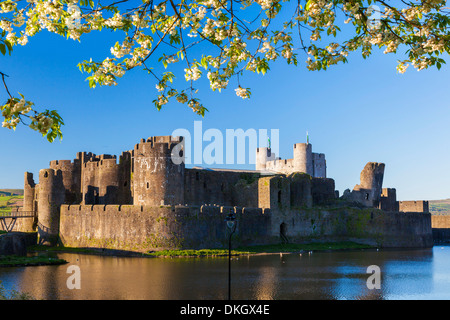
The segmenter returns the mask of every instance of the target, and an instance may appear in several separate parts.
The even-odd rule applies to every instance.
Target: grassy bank
[[[28,248],[28,252],[50,252],[91,254],[100,255],[129,256],[154,257],[219,257],[228,255],[228,249],[223,249],[219,248],[213,249],[201,249],[195,250],[191,249],[179,250],[164,250],[145,253],[108,249],[94,248],[75,248],[58,246],[54,247],[36,245]],[[352,242],[329,242],[325,243],[284,244],[263,245],[234,248],[231,253],[233,255],[248,255],[268,253],[294,253],[314,251],[358,250],[363,249],[372,249],[375,247]]]
[[[294,244],[283,244],[261,245],[256,246],[240,247],[232,250],[232,255],[242,255],[270,253],[294,253],[314,251],[314,252],[321,251],[353,250],[368,249],[373,249],[373,246],[365,245],[352,242],[331,242],[329,243],[316,243]],[[202,249],[200,250],[165,250],[153,252],[146,254],[150,256],[165,257],[201,257],[228,256],[228,249]]]
[[[32,257],[25,256],[21,256],[10,255],[6,256],[0,256],[0,267],[6,267],[29,266],[55,265],[64,264],[68,262],[66,260],[49,257],[47,256],[30,256]]]

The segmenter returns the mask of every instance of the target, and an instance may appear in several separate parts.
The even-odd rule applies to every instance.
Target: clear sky
[[[0,164],[0,188],[23,188],[24,171],[34,172],[36,183],[39,169],[48,168],[50,160],[74,158],[79,151],[120,155],[122,151],[132,149],[141,138],[157,135],[170,135],[175,129],[186,128],[192,132],[195,121],[202,121],[203,129],[216,128],[225,134],[225,129],[280,129],[280,158],[292,158],[293,143],[305,142],[308,130],[314,152],[326,153],[328,177],[335,179],[336,187],[341,193],[359,183],[359,174],[368,161],[384,162],[386,166],[383,186],[396,188],[398,200],[430,200],[450,197],[450,107],[450,93],[449,70],[446,65],[439,71],[432,69],[419,72],[410,67],[405,74],[398,74],[395,69],[397,57],[393,54],[385,55],[380,52],[363,61],[358,53],[350,54],[348,64],[336,66],[326,71],[312,72],[305,70],[305,56],[299,56],[299,67],[289,66],[283,61],[274,65],[266,75],[246,75],[240,80],[243,86],[252,88],[252,99],[243,100],[235,95],[236,83],[231,82],[228,90],[212,93],[203,81],[199,86],[201,100],[210,111],[202,118],[194,114],[188,107],[174,102],[157,111],[151,102],[157,94],[154,79],[141,70],[134,70],[121,79],[117,87],[98,87],[91,90],[76,65],[83,60],[91,58],[99,60],[111,55],[108,48],[117,40],[112,33],[103,35],[100,39],[91,34],[84,37],[80,43],[44,32],[31,39],[25,47],[15,47],[12,56],[0,56],[0,70],[10,76],[7,80],[11,92],[20,92],[39,106],[58,110],[65,121],[63,140],[50,143],[32,130],[22,126],[15,131],[0,128],[1,151]],[[0,95],[4,101],[7,94],[2,88]],[[238,166],[245,169],[253,166]]]

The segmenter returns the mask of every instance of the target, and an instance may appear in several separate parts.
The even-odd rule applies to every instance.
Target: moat
[[[447,269],[450,264],[450,245],[437,245],[431,248],[411,250],[379,250],[320,252],[297,254],[243,256],[232,259],[232,299],[275,299],[279,300],[296,299],[435,299],[450,299],[450,276]],[[19,290],[28,292],[37,299],[63,300],[68,299],[150,299],[158,300],[193,299],[227,299],[228,258],[140,258],[101,256],[71,253],[60,253],[54,255],[69,261],[66,265],[10,268],[0,268],[0,280],[7,289],[14,287]],[[366,282],[370,274],[366,273],[369,265],[378,265],[381,271],[381,289],[368,290]],[[79,265],[81,273],[81,289],[68,289],[66,284],[69,276],[66,269],[71,265]]]

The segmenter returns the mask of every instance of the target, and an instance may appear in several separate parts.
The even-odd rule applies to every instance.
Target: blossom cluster
[[[305,4],[276,0],[245,0],[241,1],[201,0],[190,0],[181,2],[144,0],[131,6],[120,1],[107,6],[98,1],[58,0],[35,0],[21,1],[7,0],[0,2],[0,28],[4,35],[1,40],[9,47],[28,44],[29,38],[44,30],[78,41],[90,31],[115,30],[119,37],[113,46],[109,48],[112,58],[107,57],[101,61],[84,61],[79,65],[81,70],[89,74],[88,79],[91,87],[98,85],[117,85],[117,79],[123,77],[126,72],[137,67],[141,67],[156,78],[154,105],[159,108],[169,103],[171,98],[187,105],[195,112],[203,115],[206,109],[194,96],[198,90],[194,86],[205,73],[211,90],[223,90],[235,83],[234,88],[236,95],[244,100],[250,98],[250,90],[240,86],[245,72],[267,73],[278,59],[297,65],[297,55],[306,53],[306,67],[310,70],[322,70],[339,63],[346,63],[350,53],[360,50],[365,59],[377,48],[386,54],[396,53],[405,48],[407,52],[406,59],[398,61],[397,72],[404,73],[410,65],[419,70],[444,63],[440,55],[450,52],[447,34],[450,22],[444,0],[433,0],[406,2],[399,8],[374,0],[307,0]],[[351,36],[340,41],[336,41],[342,26],[353,29]],[[177,87],[176,78],[169,70],[180,72],[189,84],[188,90],[181,76],[181,88]],[[48,120],[32,120],[33,126],[48,129],[52,126]],[[19,121],[17,115],[2,124],[7,127],[15,127]],[[292,15],[277,16],[282,8],[292,11]],[[18,100],[14,113],[28,105]],[[162,63],[164,71],[160,72],[158,62]]]

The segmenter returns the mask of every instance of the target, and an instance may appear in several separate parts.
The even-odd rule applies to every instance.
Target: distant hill
[[[24,194],[24,190],[22,189],[0,189],[0,196],[22,196]]]
[[[450,199],[446,199],[442,200],[430,200],[429,203],[429,209],[431,214],[438,215],[450,215]]]
[[[24,190],[22,189],[0,189],[0,196],[23,196],[24,192]]]

